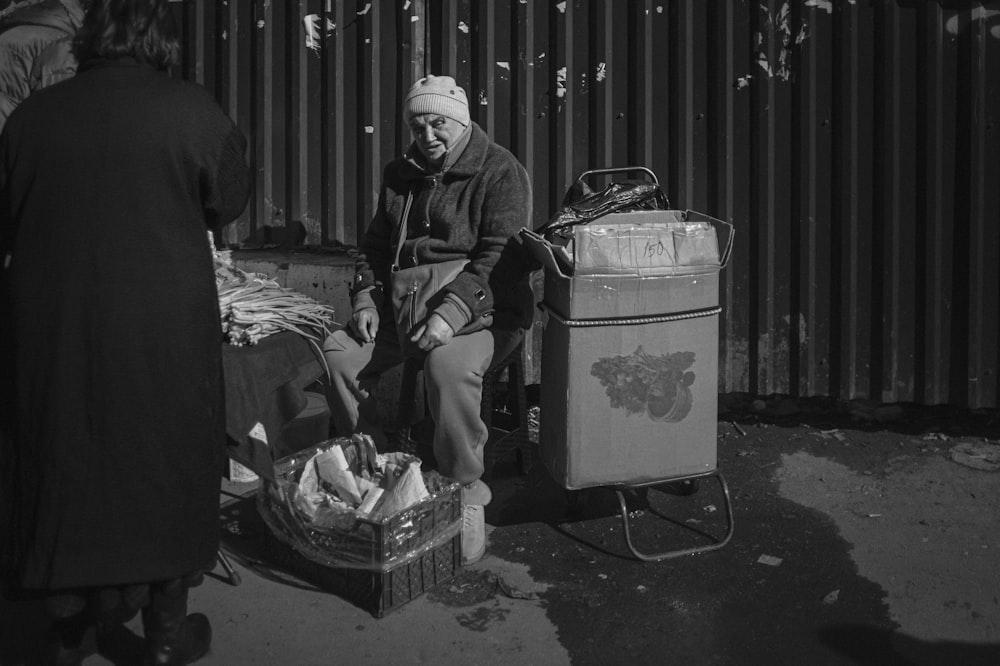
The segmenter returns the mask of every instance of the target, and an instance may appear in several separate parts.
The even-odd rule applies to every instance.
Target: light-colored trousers
[[[434,349],[426,355],[423,368],[424,383],[429,412],[434,424],[433,451],[440,474],[464,484],[472,484],[483,474],[483,450],[489,434],[480,412],[484,377],[494,360],[500,362],[518,345],[524,335],[522,331],[496,330],[488,329],[454,337],[449,343]],[[331,387],[328,397],[332,418],[339,435],[370,431],[380,427],[374,390],[381,375],[406,360],[401,353],[392,321],[383,318],[374,343],[361,343],[346,329],[335,332],[324,341],[323,350],[331,375]]]

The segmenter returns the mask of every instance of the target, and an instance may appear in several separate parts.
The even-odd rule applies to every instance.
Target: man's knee
[[[323,345],[323,355],[332,379],[336,380],[340,379],[353,380],[368,361],[370,355],[343,329],[334,332],[325,339]]]
[[[438,354],[440,348],[429,354],[425,362],[424,369],[427,383],[441,387],[465,384],[468,380],[477,376],[481,379],[483,372],[474,361],[463,354]]]
[[[440,386],[463,383],[472,378],[481,379],[489,365],[492,354],[492,339],[487,331],[482,331],[471,335],[453,339],[451,343],[435,349],[428,354],[424,366],[424,371],[428,381]]]

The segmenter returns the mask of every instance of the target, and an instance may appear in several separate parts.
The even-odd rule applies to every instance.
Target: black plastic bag
[[[669,201],[657,183],[645,182],[613,182],[600,191],[594,191],[579,179],[567,193],[562,208],[538,231],[548,237],[554,235],[564,236],[572,226],[588,223],[608,214],[644,210],[669,210]]]

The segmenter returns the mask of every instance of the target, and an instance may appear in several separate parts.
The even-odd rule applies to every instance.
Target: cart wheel
[[[698,492],[700,485],[700,479],[685,479],[671,484],[672,489],[677,495],[684,496],[689,496]]]

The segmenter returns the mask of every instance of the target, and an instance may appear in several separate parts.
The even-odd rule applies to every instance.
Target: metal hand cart
[[[630,553],[641,561],[656,561],[718,549],[730,542],[734,529],[732,501],[724,478],[716,466],[718,406],[718,280],[732,248],[732,225],[695,212],[664,209],[655,202],[635,209],[600,211],[597,217],[571,226],[562,225],[561,248],[535,234],[522,232],[525,242],[546,266],[542,309],[548,313],[543,340],[540,458],[555,480],[571,495],[584,488],[603,487],[616,491],[625,540]],[[724,502],[725,534],[706,545],[651,553],[636,548],[626,494],[668,484],[679,494],[694,494],[704,479],[718,482]],[[643,172],[658,189],[656,174],[643,166],[584,171],[570,191],[587,192],[582,179],[626,172]]]

